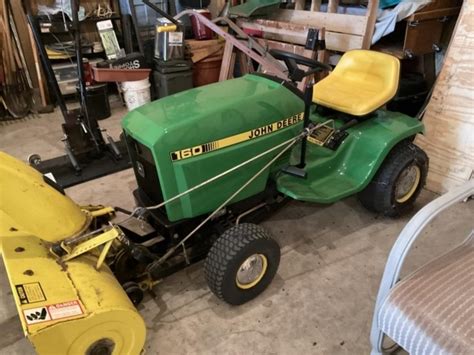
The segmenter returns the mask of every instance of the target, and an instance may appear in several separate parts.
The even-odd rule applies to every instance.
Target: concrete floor
[[[272,232],[282,249],[282,258],[278,273],[270,287],[256,299],[240,307],[233,307],[219,301],[208,289],[203,276],[202,263],[196,264],[165,279],[156,288],[156,299],[148,297],[139,309],[146,322],[148,330],[146,349],[147,354],[286,354],[300,353],[325,354],[366,354],[370,353],[369,334],[374,302],[387,256],[394,241],[410,216],[395,220],[373,215],[362,208],[355,197],[327,206],[297,202],[290,203],[264,224]],[[22,159],[33,153],[38,153],[45,159],[62,154],[60,115],[56,113],[0,126],[0,149]],[[436,220],[426,229],[424,238],[415,246],[406,268],[407,273],[422,264],[432,256],[460,242],[473,226],[474,202],[466,205],[457,205]],[[135,187],[132,171],[125,171],[68,189],[67,194],[80,203],[100,203],[132,208],[133,202],[130,191]],[[32,347],[23,337],[2,264],[0,272],[0,354],[34,354]],[[121,107],[114,107],[114,116],[100,123],[116,138],[120,132],[119,120],[126,113]],[[424,190],[415,206],[417,210],[436,196]]]

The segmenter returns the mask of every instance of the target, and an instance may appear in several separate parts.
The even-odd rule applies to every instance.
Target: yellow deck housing
[[[92,253],[87,253],[61,264],[49,251],[49,246],[53,242],[82,233],[87,230],[91,217],[70,199],[46,183],[41,174],[20,161],[0,152],[0,245],[3,258],[19,315],[25,333],[39,354],[138,354],[142,351],[146,331],[144,323],[137,311],[108,267],[104,265],[98,271],[96,267],[97,257]]]
[[[17,226],[45,241],[54,242],[80,233],[87,229],[89,224],[87,215],[68,197],[57,191],[46,183],[41,174],[24,163],[0,151],[0,210],[10,217]]]

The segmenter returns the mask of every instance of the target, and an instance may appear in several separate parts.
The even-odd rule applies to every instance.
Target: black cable
[[[115,210],[122,213],[129,215],[133,215],[131,214],[134,213],[121,207],[114,207],[114,211]]]

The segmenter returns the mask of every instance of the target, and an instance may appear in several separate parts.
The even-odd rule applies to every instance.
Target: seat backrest
[[[344,78],[358,80],[373,80],[375,85],[377,83],[383,86],[387,95],[391,93],[393,98],[398,88],[400,69],[400,62],[396,57],[376,51],[366,50],[353,50],[345,53],[340,60],[333,72],[335,74],[343,76]]]

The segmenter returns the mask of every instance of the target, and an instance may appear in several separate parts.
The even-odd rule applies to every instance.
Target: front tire
[[[274,278],[280,262],[280,247],[270,236],[263,227],[253,224],[246,223],[232,226],[220,236],[212,246],[206,259],[204,267],[206,279],[210,289],[218,298],[232,305],[240,305],[254,298],[264,291]]]
[[[413,143],[407,143],[405,142],[393,148],[381,166],[373,179],[369,184],[359,195],[359,199],[364,207],[372,211],[383,214],[390,217],[395,217],[400,215],[412,208],[415,201],[426,182],[429,160],[425,152]]]

